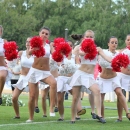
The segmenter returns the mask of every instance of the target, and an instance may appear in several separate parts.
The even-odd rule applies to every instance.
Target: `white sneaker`
[[[25,121],[27,122],[25,123],[32,123],[34,121],[29,119]]]
[[[50,111],[50,116],[53,117],[55,116],[55,113],[51,113]]]

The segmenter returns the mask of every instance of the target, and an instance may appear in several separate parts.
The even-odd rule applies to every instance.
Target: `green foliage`
[[[11,95],[7,95],[3,94],[2,97],[2,105],[0,106],[12,106],[12,96]],[[26,105],[25,104],[25,103],[22,102],[22,100],[18,100],[19,107],[20,105],[21,107]]]
[[[26,0],[0,0],[0,23],[4,28],[4,33],[3,37],[9,41],[14,40],[19,44],[19,50],[25,49],[25,42],[27,37],[37,35],[39,31],[42,26],[47,26],[51,29],[52,33],[50,39],[51,41],[56,37],[65,37],[65,28],[69,28],[68,35],[76,33],[77,34],[83,34],[86,30],[90,29],[94,31],[96,36],[96,41],[97,45],[107,49],[107,43],[110,36],[116,36],[119,41],[119,49],[125,46],[124,42],[126,35],[130,33],[129,29],[130,27],[129,16],[130,18],[130,11],[129,0],[106,0],[108,1],[100,0],[63,0]]]

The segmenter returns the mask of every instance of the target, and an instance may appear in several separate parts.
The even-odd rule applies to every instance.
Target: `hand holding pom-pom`
[[[123,54],[119,54],[112,59],[112,64],[111,64],[113,71],[120,72],[121,71],[121,67],[127,68],[127,67],[130,62],[129,61],[129,57],[127,55]]]
[[[33,50],[34,50],[32,54],[36,56],[37,57],[41,57],[45,55],[45,49],[43,47],[43,42],[42,38],[38,36],[34,36],[30,41],[30,45],[32,49]]]
[[[17,51],[18,47],[15,41],[11,41],[9,42],[5,42],[3,46],[5,50],[5,56],[8,61],[12,61],[12,60],[17,58],[18,54],[18,49]]]
[[[92,60],[96,57],[97,53],[96,45],[95,44],[94,40],[90,38],[87,38],[83,40],[81,44],[81,50],[87,54],[84,56],[86,60],[87,59]]]

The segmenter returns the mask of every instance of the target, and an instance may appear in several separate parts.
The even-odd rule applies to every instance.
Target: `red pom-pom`
[[[39,58],[40,57],[44,56],[45,54],[45,50],[42,46],[41,48],[38,49],[40,50],[34,51],[33,50],[33,55],[34,55]]]
[[[63,38],[57,37],[59,38],[55,38],[54,40],[54,44],[55,50],[56,48],[60,43],[64,43],[65,41],[65,39]]]
[[[96,56],[97,55],[97,51],[95,43],[93,39],[89,38],[85,39],[84,39],[81,44],[81,50],[85,52],[86,53],[88,53],[85,55],[85,59],[93,60]]]
[[[63,60],[63,55],[60,53],[56,51],[55,50],[52,54],[52,59],[53,59],[57,62],[62,62]]]
[[[100,65],[98,63],[98,72],[102,73],[100,72],[102,72],[102,69]]]
[[[56,47],[56,51],[66,56],[67,58],[72,49],[68,43],[66,42],[62,42]]]
[[[17,47],[18,49],[18,47],[15,41],[11,41],[9,42],[5,42],[3,46],[5,50],[5,56],[8,61],[10,61],[17,58],[18,54]]]
[[[127,67],[129,63],[129,57],[127,55],[123,54],[119,54],[112,59],[112,64],[111,64],[113,71],[120,72],[121,71],[121,67],[127,68]]]
[[[45,55],[45,49],[43,47],[43,42],[42,38],[38,36],[34,36],[30,41],[30,44],[31,48],[40,48],[38,50],[34,51],[33,50],[33,55],[35,55],[37,57],[41,57]]]

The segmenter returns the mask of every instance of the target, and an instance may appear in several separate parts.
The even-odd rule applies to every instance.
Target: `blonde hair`
[[[90,30],[87,30],[84,34],[83,36],[86,36],[84,35],[88,32],[93,33],[94,38],[95,36],[95,35],[94,31]]]

